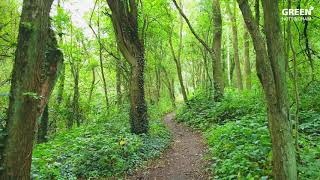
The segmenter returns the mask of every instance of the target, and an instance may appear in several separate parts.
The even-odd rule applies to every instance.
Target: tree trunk
[[[261,0],[255,0],[255,20],[259,28],[260,18],[260,2],[259,1]]]
[[[232,34],[233,44],[232,42],[234,53],[234,58],[236,77],[237,83],[237,87],[239,90],[243,90],[243,85],[242,78],[241,67],[239,58],[238,39],[238,33],[236,15],[236,5],[234,5],[234,11],[232,12],[228,3],[227,7],[232,24]]]
[[[251,67],[250,63],[249,46],[250,41],[249,38],[249,34],[245,26],[244,38],[243,36],[244,42],[244,67],[245,79],[246,89],[249,90],[251,89]]]
[[[6,124],[7,138],[6,136],[1,162],[2,170],[0,175],[0,179],[14,179],[29,180],[32,156],[33,141],[37,118],[41,115],[48,100],[55,83],[56,78],[63,59],[62,54],[57,48],[57,43],[53,32],[49,27],[49,14],[52,3],[52,0],[43,1],[39,0],[29,1],[31,0],[24,0],[22,10],[19,30],[18,43],[16,51],[12,77],[11,80],[12,84],[10,94],[10,98],[8,112],[8,118]]]
[[[80,113],[79,100],[80,96],[79,87],[79,69],[77,69],[79,68],[75,69],[74,80],[74,90],[73,95],[72,108],[73,116],[70,118],[74,118],[76,121],[78,128],[80,125]]]
[[[139,61],[139,66],[132,67],[132,73],[130,83],[130,104],[131,102],[130,116],[132,132],[135,133],[139,134],[147,132],[148,130],[147,109],[147,108],[144,97],[144,60],[142,57]]]
[[[230,47],[229,45],[230,41],[229,37],[225,37],[228,39],[226,40],[227,46],[227,69],[228,85],[230,86],[232,85],[232,81],[230,80],[232,80],[231,75],[231,64],[230,51]]]
[[[71,95],[69,96],[68,94],[67,98],[68,97],[66,100],[66,106],[68,110],[67,119],[66,125],[67,129],[71,129],[73,126],[74,122],[73,109],[73,105],[71,101]]]
[[[148,129],[147,106],[145,101],[144,84],[144,48],[143,39],[139,39],[138,24],[138,12],[137,5],[135,0],[126,0],[122,1],[114,0],[106,0],[112,12],[111,17],[119,49],[130,65],[131,69],[130,85],[130,115],[131,131],[136,134],[148,133]]]
[[[47,142],[48,123],[48,115],[49,117],[48,108],[48,103],[45,107],[43,112],[41,118],[40,124],[38,130],[37,143],[42,143]]]
[[[98,13],[98,23],[97,21],[98,27],[98,33],[99,49],[99,58],[101,73],[102,80],[103,82],[103,86],[105,97],[106,108],[109,109],[109,103],[108,92],[106,79],[104,71],[103,62],[102,46],[101,39],[100,22],[100,14]],[[100,11],[100,4],[99,2],[98,11],[99,13]]]
[[[159,64],[156,64],[155,67],[156,83],[156,94],[155,103],[158,104],[160,99],[161,83],[160,70],[159,66],[161,66],[160,62]]]
[[[92,103],[91,102],[94,89],[96,80],[95,75],[95,67],[93,67],[92,70],[92,80],[90,88],[88,100],[88,104]]]
[[[63,99],[64,86],[65,80],[65,64],[63,63],[61,67],[60,73],[59,76],[59,85],[57,95],[57,103],[58,105],[61,104],[61,103]],[[57,32],[59,37],[58,41],[59,45],[62,45],[63,41],[62,34],[63,36],[61,24],[60,22],[58,25],[57,23]],[[62,1],[58,0],[57,5],[57,12],[58,14],[58,8],[59,8],[61,8],[61,2]]]
[[[117,61],[116,74],[116,84],[117,100],[117,104],[119,108],[122,104],[122,99],[121,84],[122,84],[121,79],[121,62],[119,61]]]
[[[163,67],[162,66],[162,71],[164,74],[164,80],[163,80],[166,87],[167,87],[170,98],[173,108],[176,108],[175,97],[174,79],[173,77],[171,80],[165,68]]]
[[[210,55],[213,60],[214,61],[216,54],[214,50],[215,49],[210,48],[206,42],[202,39],[200,37],[195,31],[190,22],[184,13],[181,7],[180,8],[176,1],[177,0],[172,0],[175,6],[178,10],[180,14],[185,20],[190,30],[195,37],[208,52],[210,52]],[[221,97],[220,93],[221,95],[221,92],[223,97],[223,91],[222,89],[217,89],[215,92],[218,94],[217,97]],[[213,83],[217,82],[221,82],[220,81],[219,79],[215,79],[215,77],[213,77]],[[223,77],[223,74],[217,74],[216,77]],[[221,58],[221,53],[220,51],[220,56],[217,53],[217,57],[220,57],[220,60]],[[221,72],[219,71],[223,72],[223,71],[219,69],[216,73]],[[217,88],[220,86],[218,85],[214,85],[214,89],[216,86]],[[219,18],[219,17],[216,17],[218,22]],[[221,48],[221,42],[220,44],[220,50]],[[216,9],[217,8],[215,6],[214,9]],[[217,46],[218,48],[218,44],[217,42]],[[219,67],[219,66],[220,65],[216,66]],[[216,11],[218,12],[220,11]],[[222,66],[221,67],[222,69]]]
[[[169,36],[169,41],[170,47],[173,57],[174,60],[176,65],[177,73],[181,89],[181,92],[183,96],[184,102],[187,103],[188,101],[186,89],[184,85],[181,66],[180,60],[175,54],[172,42],[172,33],[170,37]],[[180,41],[182,41],[181,38]]]
[[[176,108],[176,104],[175,89],[175,82],[173,77],[171,80],[171,83],[169,84],[170,90],[169,88],[171,101],[173,108]]]
[[[220,0],[213,0],[213,7],[212,5],[213,13],[213,19],[214,33],[213,46],[214,52],[212,56],[212,67],[213,71],[214,87],[214,92],[215,90],[214,96],[214,100],[219,102],[222,98],[224,93],[224,87],[223,72],[221,58],[221,51],[222,31],[222,21],[220,5]]]
[[[109,109],[109,103],[108,92],[106,78],[104,72],[103,62],[102,55],[102,49],[100,45],[99,50],[99,59],[100,65],[101,75],[103,83],[103,87],[105,98],[106,108]]]
[[[262,84],[265,94],[267,107],[269,127],[272,143],[272,150],[273,176],[275,180],[297,180],[297,171],[296,166],[295,151],[289,118],[288,97],[286,83],[286,74],[285,67],[286,62],[284,52],[283,40],[281,35],[280,20],[278,12],[278,0],[267,0],[263,1],[266,37],[267,41],[267,50],[266,48],[266,44],[257,24],[254,19],[247,0],[238,0],[239,6],[241,10],[248,29],[251,35],[256,53],[256,63],[258,76]]]

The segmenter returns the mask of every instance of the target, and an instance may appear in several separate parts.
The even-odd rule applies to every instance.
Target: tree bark
[[[256,53],[256,63],[258,76],[262,84],[266,99],[269,127],[272,143],[272,149],[273,177],[277,180],[297,180],[297,171],[296,166],[295,151],[289,118],[288,97],[286,83],[286,74],[285,67],[286,62],[284,52],[283,40],[281,35],[280,20],[278,12],[278,0],[267,0],[263,1],[263,6],[265,23],[265,27],[267,43],[266,44],[260,31],[257,23],[255,22],[247,0],[237,0],[253,42]]]
[[[49,14],[53,0],[42,1],[44,0],[24,0],[22,10],[19,30],[18,43],[16,51],[12,77],[12,82],[7,120],[6,125],[7,139],[6,137],[1,162],[2,170],[0,175],[0,179],[14,179],[29,180],[32,156],[32,151],[34,135],[36,124],[36,120],[41,115],[48,100],[55,83],[59,69],[63,60],[62,53],[56,48],[57,44],[53,31],[49,27]]]
[[[117,61],[116,74],[116,84],[117,100],[117,104],[119,108],[122,104],[122,94],[121,87],[122,83],[121,76],[121,61]]]
[[[249,90],[251,89],[251,70],[249,50],[250,39],[249,38],[249,34],[245,26],[244,38],[243,36],[244,42],[244,67],[245,79],[246,89]]]
[[[160,99],[161,89],[161,82],[160,71],[161,73],[159,66],[161,66],[160,62],[159,64],[158,62],[155,66],[155,70],[156,82],[156,92],[155,103],[158,104]]]
[[[255,20],[259,28],[260,18],[260,2],[259,1],[261,0],[255,0]]]
[[[235,15],[236,17],[236,5],[234,5],[234,11],[232,12],[228,3],[227,8],[229,13],[230,19],[232,23],[232,37],[233,41],[232,42],[234,53],[234,58],[236,77],[237,83],[237,87],[239,90],[243,90],[243,83],[242,78],[241,67],[239,57],[238,40],[238,36],[237,21]]]
[[[106,0],[112,12],[111,17],[117,41],[118,46],[121,52],[131,66],[130,89],[130,117],[131,131],[136,134],[147,133],[149,128],[147,114],[147,106],[145,101],[144,82],[144,66],[145,62],[144,55],[144,48],[143,39],[139,39],[138,24],[138,12],[137,5],[135,0],[125,0],[121,1],[115,0]]]
[[[213,53],[212,63],[214,86],[215,93],[214,94],[214,100],[219,102],[222,98],[224,93],[224,82],[222,65],[221,58],[221,52],[222,32],[222,21],[220,5],[220,0],[213,0],[213,6],[212,4],[213,14],[213,26],[214,31],[213,48],[215,53]]]

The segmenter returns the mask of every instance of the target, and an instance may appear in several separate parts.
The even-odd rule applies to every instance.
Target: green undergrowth
[[[97,178],[120,177],[132,171],[143,164],[147,160],[159,156],[162,151],[170,144],[171,138],[170,133],[160,120],[165,113],[170,111],[170,106],[164,105],[156,106],[152,106],[149,110],[150,122],[150,130],[148,134],[138,135],[130,133],[128,112],[118,112],[111,115],[101,115],[97,120],[71,130],[59,133],[46,143],[42,144],[36,145],[33,152],[32,175],[34,179],[75,179],[82,178],[86,179],[93,178]]]
[[[262,92],[255,90],[251,92],[245,92],[239,93],[228,89],[222,102],[214,103],[204,92],[199,92],[189,101],[188,106],[184,106],[179,109],[177,113],[177,120],[185,123],[194,128],[202,131],[207,141],[210,152],[208,156],[212,163],[210,169],[215,179],[272,179],[271,172],[271,161],[272,157],[270,136],[269,134],[265,107]],[[300,136],[299,135],[300,159],[298,165],[300,179],[319,179],[320,159],[320,131],[320,112],[314,111],[311,107],[307,107],[299,113],[300,124],[299,128]]]

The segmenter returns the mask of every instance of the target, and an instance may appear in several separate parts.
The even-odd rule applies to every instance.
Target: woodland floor
[[[179,180],[200,179],[202,180],[209,179],[209,175],[204,171],[208,163],[203,158],[207,150],[207,148],[202,137],[200,133],[194,132],[189,128],[182,124],[180,124],[174,121],[175,115],[173,112],[165,116],[164,121],[166,125],[172,133],[173,141],[169,149],[166,150],[159,159],[155,159],[155,160],[148,163],[147,167],[130,176],[126,178],[134,180],[138,179],[141,180],[148,180],[146,179],[155,180]]]

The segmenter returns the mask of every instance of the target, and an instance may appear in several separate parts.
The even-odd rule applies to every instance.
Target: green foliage
[[[229,121],[235,121],[240,119],[243,115],[250,114],[259,113],[264,111],[263,107],[263,101],[259,93],[253,93],[245,92],[242,94],[238,94],[234,91],[228,89],[222,102],[215,102],[210,98],[208,98],[207,94],[203,92],[200,92],[193,98],[188,102],[189,106],[185,106],[178,110],[178,115],[177,117],[178,121],[185,121],[193,127],[198,128],[205,130],[212,124],[218,123],[219,124],[223,124]],[[262,101],[257,101],[258,98]]]
[[[303,93],[301,93],[301,105],[303,110],[309,110],[320,111],[320,90],[319,92],[320,86],[320,82],[316,81],[309,84],[303,89]]]
[[[47,143],[38,145],[35,147],[33,154],[32,174],[34,178],[43,179],[76,179],[80,177],[88,178],[91,177],[103,177],[120,176],[140,165],[146,160],[160,155],[161,151],[168,146],[170,139],[170,134],[159,119],[162,116],[160,114],[152,114],[150,125],[150,133],[143,135],[136,135],[130,133],[128,117],[126,112],[119,113],[108,116],[101,116],[99,120],[88,125],[84,125],[78,128],[75,128],[70,131],[60,133]],[[152,112],[157,110],[149,109]]]
[[[244,116],[239,120],[235,122],[229,122],[223,125],[212,126],[205,134],[207,138],[210,149],[214,156],[213,160],[214,162],[213,166],[214,174],[217,179],[232,179],[237,177],[256,178],[270,175],[271,171],[271,141],[269,137],[266,121],[264,114],[252,115]]]
[[[272,157],[271,146],[271,142],[268,129],[266,113],[264,107],[261,93],[256,91],[240,93],[231,91],[227,91],[222,102],[214,103],[205,93],[201,92],[197,93],[194,98],[190,100],[190,104],[179,109],[177,116],[178,120],[185,122],[192,127],[202,130],[207,140],[210,151],[209,159],[212,163],[211,170],[216,179],[248,179],[271,178],[271,161]],[[299,175],[301,179],[316,179],[319,177],[320,161],[319,159],[320,155],[320,140],[319,135],[320,123],[319,125],[320,112],[312,111],[304,111],[299,114],[300,123],[299,128],[299,148],[300,146],[299,154],[301,159],[298,164]]]

